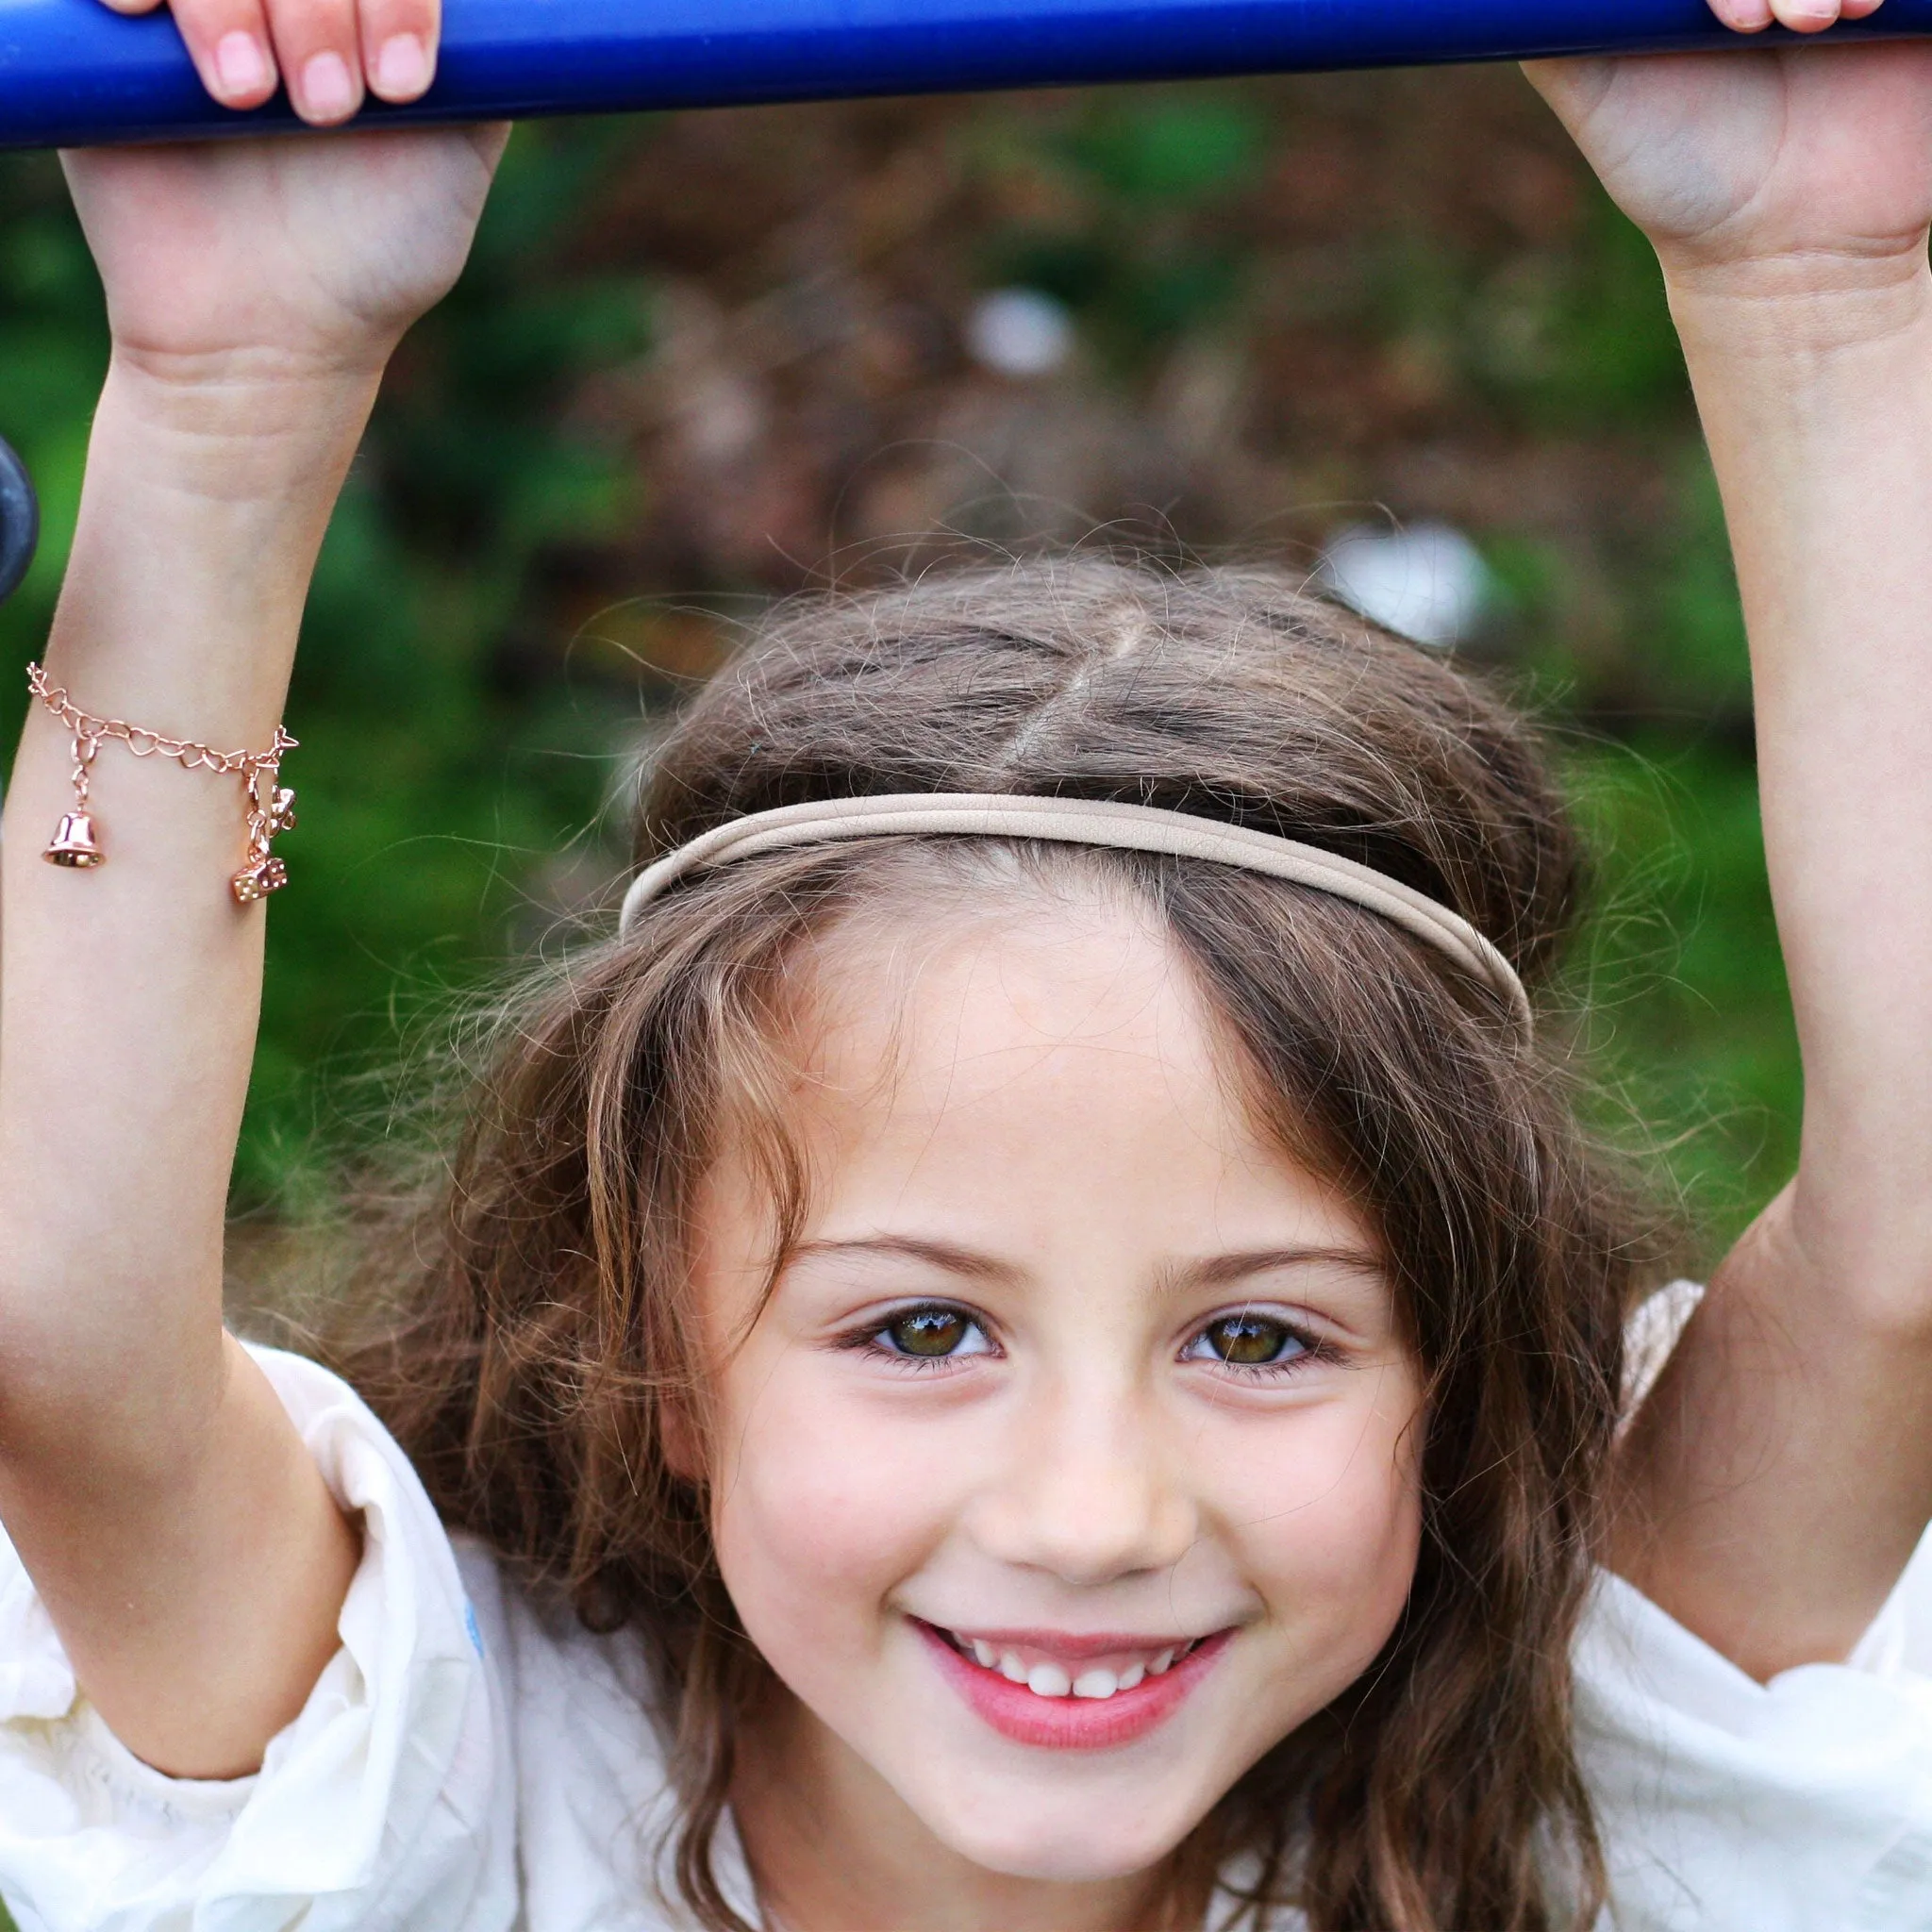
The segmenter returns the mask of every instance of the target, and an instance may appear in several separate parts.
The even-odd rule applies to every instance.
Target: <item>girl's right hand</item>
[[[191,145],[75,151],[64,157],[71,187],[104,282],[118,361],[168,381],[247,382],[292,376],[375,375],[407,327],[445,292],[462,267],[507,132],[502,127],[341,133],[324,140],[280,137]],[[176,22],[217,99],[235,106],[257,105],[274,91],[277,56],[299,111],[316,123],[340,121],[362,103],[364,83],[387,99],[411,98],[425,88],[437,53],[437,0],[175,0]],[[245,89],[220,85],[223,71],[243,67],[242,46],[253,47],[261,68]],[[423,48],[423,66],[402,79],[404,41]],[[122,0],[123,11],[142,11],[155,0]]]
[[[178,1776],[227,1779],[257,1769],[269,1740],[296,1716],[340,1641],[337,1617],[359,1558],[358,1537],[260,1370],[223,1331],[223,1227],[260,1002],[264,921],[227,890],[242,843],[242,804],[232,782],[109,753],[89,798],[112,846],[107,868],[76,874],[42,865],[32,839],[0,846],[6,918],[0,1072],[0,1516],[95,1710],[138,1757]],[[107,291],[114,341],[46,667],[87,708],[224,747],[266,744],[282,714],[312,567],[391,347],[460,271],[503,139],[499,130],[357,131],[71,153],[65,163]],[[415,32],[434,58],[434,0],[176,0],[188,42],[215,77],[237,35],[271,44],[312,119],[354,107],[366,71],[384,92],[383,47]],[[37,831],[73,805],[70,741],[36,708],[13,764],[8,812]],[[316,101],[330,58],[352,75],[348,99]],[[225,99],[262,98],[273,75]],[[100,1176],[76,1197],[73,1170]]]
[[[175,22],[209,93],[225,107],[243,110],[263,105],[284,80],[296,113],[316,126],[335,125],[354,116],[369,92],[392,104],[411,102],[425,92],[434,75],[441,29],[440,0],[174,0]],[[162,0],[106,0],[118,11],[137,15],[152,11]]]

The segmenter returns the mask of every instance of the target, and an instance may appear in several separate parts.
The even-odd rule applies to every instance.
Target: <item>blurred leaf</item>
[[[1107,191],[1131,203],[1191,200],[1236,186],[1253,174],[1263,150],[1264,131],[1259,115],[1246,103],[1237,98],[1208,96],[1142,104],[1130,96],[1100,95],[1091,115],[1060,137],[1057,146],[1066,158]]]
[[[1598,190],[1591,190],[1591,218],[1577,247],[1513,258],[1472,297],[1468,336],[1471,366],[1477,381],[1547,427],[1620,426],[1684,409],[1689,387],[1655,255],[1645,238]]]

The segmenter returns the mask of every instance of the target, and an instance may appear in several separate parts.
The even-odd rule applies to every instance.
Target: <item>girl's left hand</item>
[[[1768,868],[1803,1059],[1803,1127],[1797,1176],[1734,1249],[1619,1453],[1610,1561],[1679,1623],[1757,1678],[1847,1657],[1892,1591],[1932,1514],[1932,43],[1900,41],[1548,63],[1531,72],[1614,195],[1657,244],[1723,501],[1751,648],[1755,732]],[[1735,26],[1763,25],[1762,0],[1712,0]]]
[[[1784,288],[1857,291],[1923,272],[1932,217],[1932,44],[1893,42],[1827,48],[1750,48],[1748,54],[1579,58],[1533,63],[1525,70],[1568,126],[1615,200],[1649,235],[1670,276],[1709,280],[1774,262]],[[1815,31],[1840,17],[1840,0],[1774,0],[1782,25]],[[1771,25],[1773,0],[1712,0],[1714,11],[1741,34]],[[1878,0],[1843,0],[1842,18],[1857,19],[1876,10]]]

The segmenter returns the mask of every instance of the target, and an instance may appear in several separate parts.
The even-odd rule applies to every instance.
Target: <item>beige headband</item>
[[[871,837],[938,834],[1078,843],[1208,860],[1267,874],[1351,902],[1392,922],[1490,986],[1506,1005],[1526,1041],[1534,1030],[1530,1003],[1520,978],[1495,945],[1452,909],[1372,868],[1298,841],[1194,815],[1126,803],[1005,794],[905,793],[811,802],[741,817],[701,835],[651,864],[632,882],[624,901],[619,930],[627,936],[646,906],[685,875],[734,860],[798,845]]]

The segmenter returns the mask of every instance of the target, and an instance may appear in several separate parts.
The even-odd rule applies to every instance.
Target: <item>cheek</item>
[[[1382,1370],[1365,1398],[1286,1420],[1244,1446],[1221,1444],[1218,1511],[1241,1569],[1267,1601],[1274,1620],[1303,1663],[1317,1669],[1324,1658],[1351,1674],[1374,1659],[1400,1615],[1413,1579],[1420,1544],[1422,1514],[1419,1459],[1422,1424],[1409,1375]]]
[[[801,1693],[831,1665],[874,1657],[890,1623],[886,1606],[895,1586],[919,1570],[944,1538],[957,1511],[944,1461],[907,1454],[919,1439],[867,1404],[833,1400],[818,1377],[786,1374],[782,1366],[766,1377],[733,1371],[722,1403],[721,1453],[711,1525],[721,1571],[749,1636],[781,1676]]]

